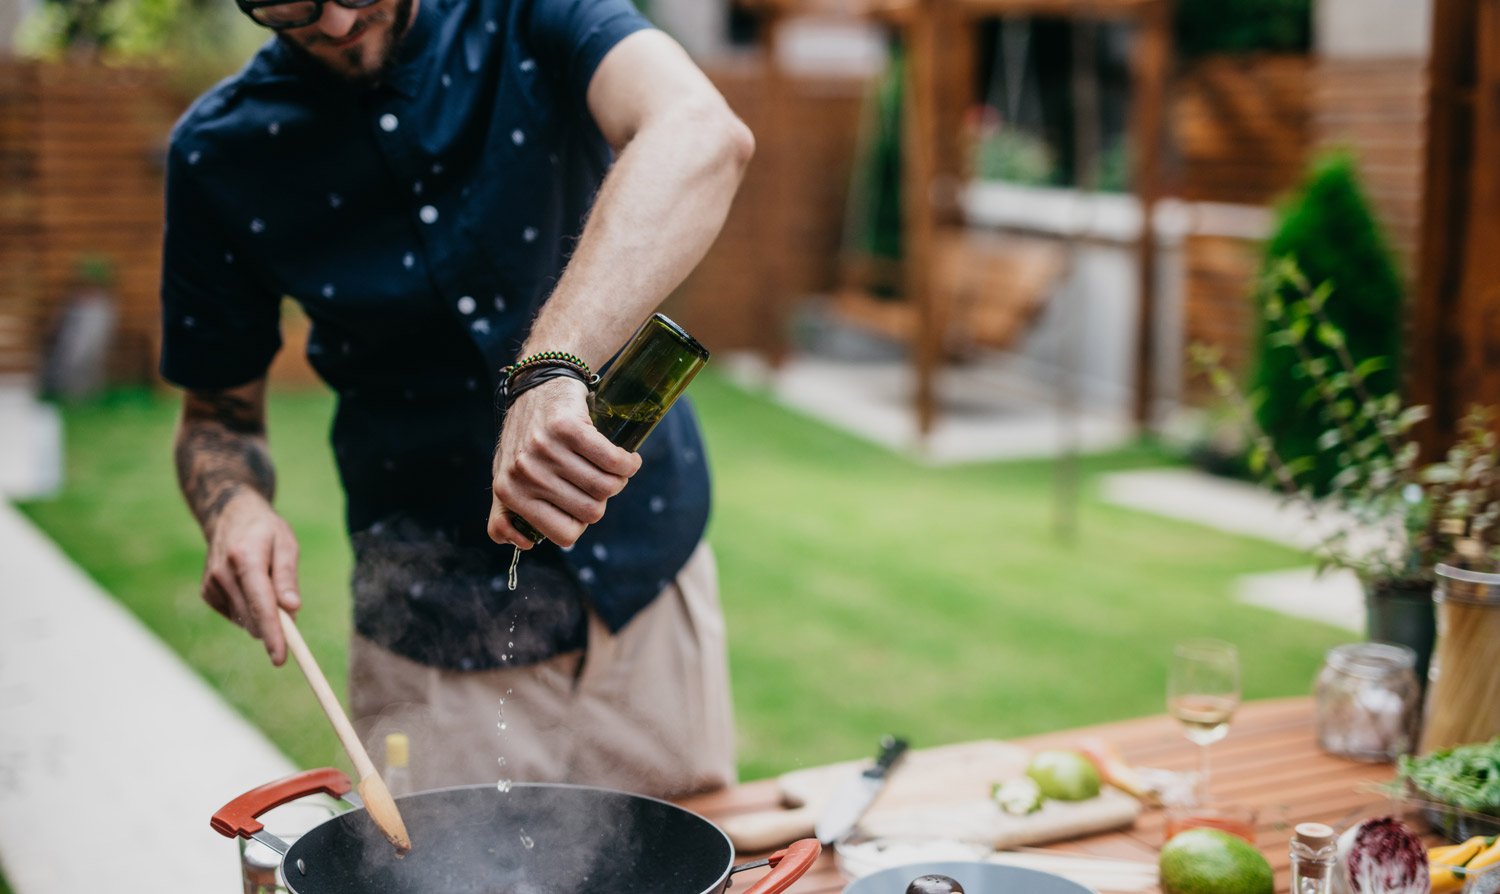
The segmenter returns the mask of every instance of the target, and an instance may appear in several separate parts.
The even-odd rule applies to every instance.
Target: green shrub
[[[1183,58],[1219,53],[1284,52],[1305,53],[1311,45],[1311,0],[1180,0],[1176,7],[1175,40],[1177,51]]]
[[[1279,225],[1265,248],[1267,285],[1257,291],[1257,339],[1251,389],[1258,396],[1257,420],[1282,457],[1312,457],[1314,461],[1306,481],[1316,493],[1326,493],[1341,464],[1338,453],[1319,449],[1318,438],[1332,422],[1316,397],[1292,347],[1276,335],[1267,313],[1267,301],[1293,304],[1300,298],[1292,284],[1274,274],[1290,260],[1308,283],[1328,283],[1332,288],[1324,309],[1331,324],[1341,331],[1354,364],[1384,357],[1384,368],[1371,373],[1366,385],[1373,398],[1392,393],[1398,386],[1403,287],[1383,234],[1358,183],[1352,158],[1339,152],[1317,160],[1300,190],[1281,211]],[[1314,343],[1311,349],[1333,359],[1327,346]]]

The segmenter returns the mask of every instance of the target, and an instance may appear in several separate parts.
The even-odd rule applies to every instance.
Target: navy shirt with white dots
[[[516,592],[504,581],[512,549],[486,537],[492,456],[500,421],[493,397],[500,368],[514,360],[534,316],[559,278],[612,155],[586,108],[587,85],[601,59],[622,38],[649,25],[627,0],[423,0],[387,77],[374,89],[345,85],[274,39],[239,73],[200,98],[175,127],[169,154],[163,284],[163,375],[196,391],[238,386],[262,377],[280,346],[280,298],[292,296],[311,318],[307,358],[340,397],[331,438],[347,501],[345,517],[355,551],[354,610],[358,632],[424,665],[469,670],[533,663],[585,644],[587,603],[616,631],[667,586],[702,538],[709,508],[708,476],[693,410],[681,400],[642,447],[643,468],[570,551],[544,543],[522,558]]]

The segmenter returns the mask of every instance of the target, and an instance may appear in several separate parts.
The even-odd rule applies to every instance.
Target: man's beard
[[[378,49],[378,63],[372,71],[363,70],[363,47],[355,45],[340,52],[348,68],[336,68],[296,40],[281,35],[282,41],[296,53],[353,86],[371,88],[383,82],[396,64],[402,42],[409,27],[414,0],[396,0],[391,27],[383,37],[384,45]]]

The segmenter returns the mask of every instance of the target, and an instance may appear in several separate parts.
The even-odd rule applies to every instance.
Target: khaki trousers
[[[383,761],[385,734],[399,730],[409,736],[412,785],[417,790],[501,780],[589,784],[660,797],[675,797],[721,787],[735,782],[734,734],[724,626],[713,556],[706,543],[700,545],[676,579],[616,635],[590,610],[587,650],[565,653],[541,663],[520,668],[470,672],[430,668],[393,653],[356,633],[351,644],[349,688],[353,722],[377,766]]]

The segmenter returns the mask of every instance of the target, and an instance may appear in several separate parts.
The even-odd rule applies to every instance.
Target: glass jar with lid
[[[1369,642],[1340,645],[1329,650],[1315,682],[1317,739],[1321,748],[1332,755],[1370,762],[1388,762],[1413,750],[1421,717],[1421,694],[1414,670],[1416,655],[1412,648],[1394,644]]]

